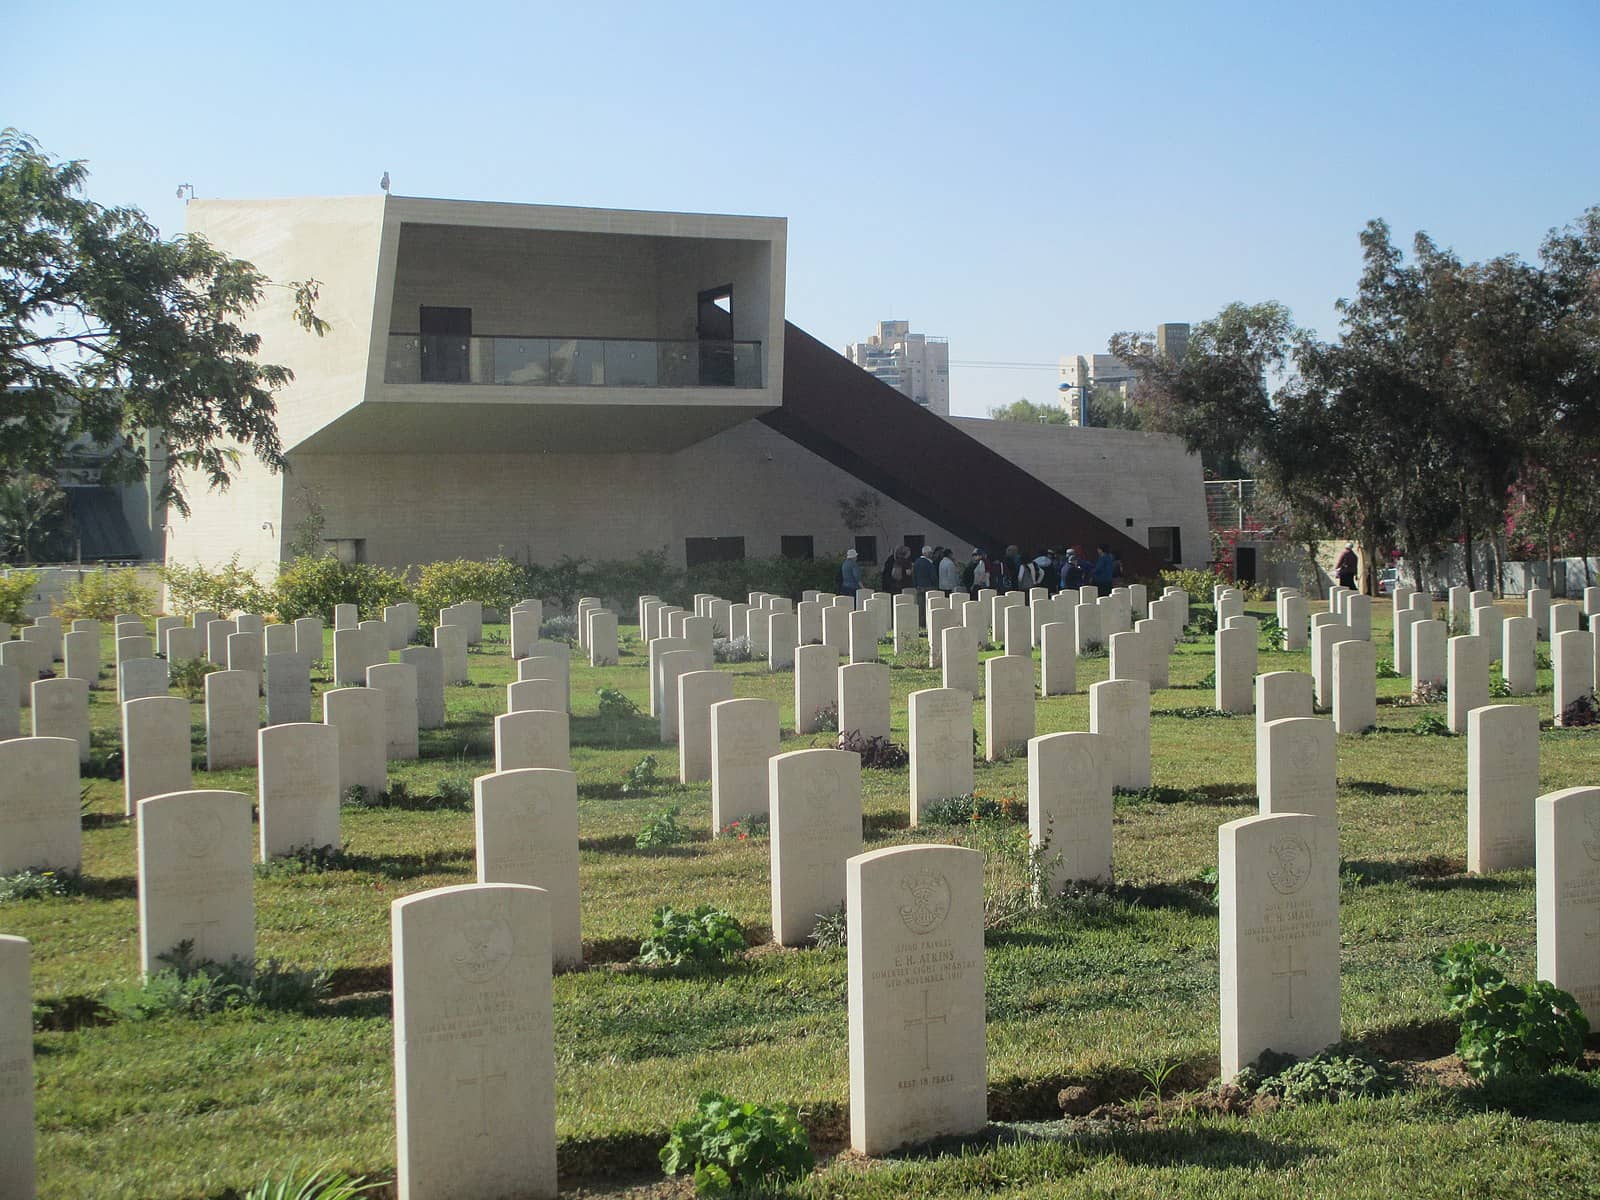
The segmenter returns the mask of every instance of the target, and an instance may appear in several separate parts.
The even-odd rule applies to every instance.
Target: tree
[[[256,361],[260,338],[240,326],[271,282],[249,263],[229,258],[197,236],[166,238],[135,208],[105,208],[81,195],[87,172],[81,161],[56,162],[14,128],[0,132],[0,417],[6,434],[0,441],[0,477],[13,478],[25,471],[52,476],[71,442],[86,436],[109,454],[101,475],[109,481],[141,479],[149,472],[138,434],[158,430],[166,446],[168,467],[158,493],[182,512],[188,511],[175,471],[198,470],[213,487],[227,487],[241,445],[274,471],[284,466],[272,395],[293,378],[288,368]],[[298,322],[320,336],[328,327],[314,312],[318,283],[291,282]]]
[[[6,558],[28,564],[43,558],[65,557],[67,502],[65,492],[50,478],[29,474],[0,481],[0,550]]]
[[[990,408],[987,414],[991,419],[1022,422],[1065,425],[1070,423],[1070,415],[1066,408],[1058,405],[1043,405],[1030,402],[1025,398],[1021,398],[1009,405]]]

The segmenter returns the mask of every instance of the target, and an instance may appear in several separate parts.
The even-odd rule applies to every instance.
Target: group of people
[[[1002,555],[993,555],[977,547],[963,564],[949,547],[922,546],[920,557],[913,558],[910,546],[900,546],[886,559],[876,579],[867,577],[855,549],[848,551],[840,567],[840,592],[852,596],[864,586],[892,594],[915,590],[920,600],[928,591],[937,590],[950,594],[964,592],[975,597],[979,591],[988,587],[998,591],[1043,587],[1055,591],[1093,585],[1108,592],[1122,576],[1122,564],[1103,542],[1092,557],[1076,546],[1061,552],[1052,548],[1030,558],[1022,555],[1016,545],[1008,546]]]

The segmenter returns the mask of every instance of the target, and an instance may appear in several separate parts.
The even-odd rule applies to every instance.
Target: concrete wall
[[[1087,428],[970,418],[951,418],[952,424],[1145,546],[1151,525],[1179,527],[1183,566],[1202,567],[1211,554],[1200,456],[1188,452],[1180,439],[1166,435],[1098,428]]]

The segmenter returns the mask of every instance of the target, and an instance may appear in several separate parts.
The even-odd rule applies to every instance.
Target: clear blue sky
[[[1468,258],[1535,250],[1544,232],[1600,202],[1600,0],[1188,3],[842,5],[395,4],[145,4],[25,1],[6,16],[0,119],[35,135],[52,154],[88,159],[95,199],[140,205],[168,233],[182,229],[181,181],[208,197],[369,193],[387,168],[399,194],[562,204],[759,213],[789,218],[788,316],[836,348],[865,336],[882,317],[950,338],[953,361],[1053,363],[1060,354],[1103,350],[1112,331],[1206,317],[1231,300],[1282,300],[1301,322],[1331,333],[1334,300],[1354,287],[1360,226],[1381,215],[1403,239],[1421,228]],[[1050,400],[1054,371],[952,370],[952,410],[974,414],[1021,396]]]

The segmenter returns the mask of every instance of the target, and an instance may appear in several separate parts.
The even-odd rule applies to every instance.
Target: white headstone
[[[1560,633],[1579,629],[1581,608],[1578,604],[1569,602],[1558,602],[1551,605],[1550,614],[1550,632],[1549,639],[1553,644],[1555,637]]]
[[[446,687],[468,684],[468,647],[465,628],[453,625],[441,625],[434,628],[434,646],[441,652],[442,658],[443,681]]]
[[[502,715],[495,720],[495,771],[505,771],[523,768],[541,768],[570,770],[570,727],[568,713],[553,711],[526,711]]]
[[[1307,599],[1302,596],[1296,595],[1285,598],[1283,608],[1284,650],[1289,651],[1302,651],[1308,648],[1309,642],[1308,630],[1309,620]]]
[[[1409,675],[1412,669],[1411,656],[1412,627],[1422,619],[1422,615],[1410,609],[1402,609],[1395,612],[1392,633],[1392,656],[1393,668],[1399,675]]]
[[[1221,969],[1221,1075],[1230,1080],[1269,1049],[1299,1056],[1314,1054],[1340,1038],[1339,850],[1335,825],[1327,819],[1302,813],[1247,817],[1219,827],[1219,953]]]
[[[360,622],[359,609],[356,604],[341,603],[334,606],[333,614],[335,631],[358,628]]]
[[[117,665],[131,658],[144,658],[153,657],[155,653],[155,643],[151,637],[141,634],[119,637],[115,640],[115,661]],[[224,645],[221,652],[225,661],[221,665],[225,665],[226,654],[225,643],[227,634],[225,629],[221,635]],[[213,622],[213,625],[232,626],[230,622]]]
[[[1574,995],[1592,1025],[1600,1021],[1600,870],[1600,787],[1573,787],[1538,796],[1535,801],[1537,976]]]
[[[1148,685],[1136,680],[1108,680],[1091,686],[1089,690],[1091,732],[1106,735],[1110,741],[1112,781],[1114,787],[1136,790],[1150,787],[1150,706]]]
[[[1356,639],[1370,642],[1372,634],[1371,618],[1372,614],[1371,598],[1357,593],[1347,597],[1343,606],[1342,614],[1348,627]]]
[[[207,772],[255,764],[260,713],[257,676],[252,671],[214,671],[205,677],[204,689],[206,722]]]
[[[21,734],[20,714],[21,710],[21,674],[16,666],[0,664],[0,741],[16,738]]]
[[[589,662],[591,667],[610,666],[617,665],[620,657],[617,618],[616,614],[603,610],[590,613],[588,624],[588,638]]]
[[[63,636],[64,663],[63,674],[67,677],[82,679],[92,687],[96,686],[101,669],[99,635],[85,631],[73,631]]]
[[[1106,646],[1106,637],[1102,629],[1102,614],[1095,604],[1080,604],[1075,611],[1077,650],[1080,656]]]
[[[1468,713],[1468,871],[1482,873],[1535,865],[1535,802],[1539,793],[1539,720],[1537,710],[1531,706],[1498,704],[1477,708]]]
[[[126,659],[117,669],[117,687],[119,703],[125,703],[129,700],[167,694],[169,689],[169,664],[164,658]]]
[[[417,681],[417,708],[419,729],[443,728],[446,720],[443,673],[443,653],[435,647],[409,646],[399,652],[399,660],[415,669]]]
[[[266,701],[266,721],[268,725],[311,722],[312,699],[308,660],[296,652],[266,654],[263,661]]]
[[[852,663],[839,668],[837,673],[839,728],[841,733],[855,733],[865,738],[889,738],[891,723],[891,689],[889,667],[878,663]]]
[[[906,845],[887,848],[854,857],[847,864],[848,983],[851,1147],[859,1153],[876,1155],[941,1136],[973,1133],[987,1124],[983,920],[983,853],[959,847]]]
[[[205,658],[202,631],[186,626],[179,626],[168,631],[165,647],[165,652],[168,662],[173,665]]]
[[[1331,709],[1333,696],[1333,649],[1336,644],[1348,640],[1352,640],[1354,636],[1347,626],[1333,622],[1314,625],[1312,632],[1311,650],[1312,670],[1317,706],[1322,709]]]
[[[990,658],[985,664],[985,757],[989,762],[1023,750],[1035,733],[1035,688],[1032,659],[1030,650],[1026,656],[1007,654]],[[1012,609],[1012,613],[1026,610]]]
[[[1113,785],[1111,775],[1112,748],[1100,734],[1065,732],[1038,736],[1028,742],[1029,819],[1031,844],[1039,856],[1042,892],[1053,897],[1072,881],[1112,882]]]
[[[1314,712],[1314,697],[1311,677],[1306,673],[1290,671],[1277,671],[1257,675],[1255,682],[1255,710],[1258,740],[1261,728],[1267,722],[1292,717],[1311,717]]]
[[[508,684],[506,690],[506,712],[541,710],[562,712],[566,707],[567,696],[560,681],[553,679],[528,679]]]
[[[79,763],[89,763],[91,735],[88,702],[89,686],[84,680],[61,677],[36,681],[32,688],[32,736],[70,738],[77,742],[79,749]]]
[[[368,631],[360,627],[335,630],[333,637],[333,682],[339,686],[364,686],[367,669],[376,662],[370,653],[370,639]]]
[[[661,659],[668,653],[688,651],[690,648],[683,639],[669,638],[655,638],[650,640],[647,647],[649,677],[651,682],[650,715],[660,718],[666,705],[661,668]]]
[[[138,802],[151,796],[191,790],[192,784],[191,718],[189,701],[180,697],[162,696],[133,700],[122,706],[121,717],[125,803],[125,816],[134,817]]]
[[[981,677],[978,655],[978,640],[981,634],[981,626],[963,626],[945,630],[941,637],[942,682],[944,687],[966,692],[970,695],[979,694]]]
[[[547,642],[536,643],[530,655],[517,662],[518,681],[544,679],[558,682],[563,701],[559,707],[570,712],[571,672],[570,654],[566,646],[556,646]]]
[[[309,663],[323,660],[325,655],[324,642],[324,626],[320,617],[310,616],[297,618],[293,623],[295,639],[295,650]]]
[[[861,610],[849,614],[849,657],[851,663],[875,663],[879,660],[877,616],[869,610]]]
[[[712,825],[714,834],[718,834],[732,822],[749,815],[765,816],[770,812],[767,760],[779,751],[779,711],[776,703],[767,699],[742,698],[714,703],[710,709],[712,773]]]
[[[1545,640],[1549,633],[1549,613],[1551,602],[1551,595],[1548,589],[1533,587],[1528,589],[1526,597],[1526,615],[1535,621],[1536,640]]]
[[[710,709],[713,705],[733,698],[733,681],[731,675],[713,670],[696,670],[679,675],[677,681],[678,737],[680,773],[680,782],[691,783],[709,781],[712,775]]]
[[[510,635],[511,655],[514,659],[524,657],[530,644],[539,639],[539,632],[543,622],[542,603],[534,601],[530,607],[516,606],[510,614]]]
[[[831,709],[836,723],[838,702],[837,681],[838,660],[831,647],[824,644],[797,646],[794,662],[794,726],[796,734],[810,734],[822,727],[825,710]]]
[[[253,897],[251,798],[240,792],[202,790],[163,794],[139,801],[137,826],[138,896],[141,966],[146,977],[165,968],[159,957],[190,941],[194,959],[225,964],[236,958],[248,962],[255,958],[255,915]]]
[[[699,653],[691,649],[683,649],[660,655],[657,661],[661,691],[661,705],[659,713],[659,739],[664,744],[675,744],[678,736],[678,679],[681,675],[700,669]],[[680,642],[684,639],[668,639]]]
[[[1424,683],[1436,686],[1446,684],[1448,676],[1447,659],[1447,625],[1442,621],[1425,619],[1414,622],[1411,627],[1411,665],[1412,687],[1415,693]]]
[[[1552,644],[1554,718],[1557,725],[1561,725],[1564,712],[1575,701],[1594,690],[1595,671],[1594,640],[1588,632],[1571,631],[1555,635]],[[42,685],[35,684],[35,705],[38,703],[38,688]],[[1488,703],[1486,694],[1481,702]]]
[[[339,790],[341,798],[353,787],[361,787],[370,798],[376,798],[388,789],[386,756],[385,697],[372,689],[359,687],[328,690],[323,695],[324,723],[337,728],[339,738]]]
[[[227,668],[227,639],[238,629],[232,620],[215,619],[208,622],[205,627],[206,654],[212,663],[223,669]],[[122,644],[125,639],[119,636],[116,643],[119,662],[124,655]],[[129,654],[129,656],[144,657],[150,656],[148,649],[142,652]]]
[[[366,686],[385,694],[385,719],[386,757],[390,760],[415,760],[418,756],[418,728],[417,681],[415,669],[403,663],[380,663],[368,669]]]
[[[1486,650],[1482,640],[1474,635],[1450,637],[1447,648],[1447,721],[1452,732],[1462,733],[1466,732],[1467,715],[1471,710],[1489,703],[1489,670]]]
[[[334,727],[321,723],[299,722],[267,726],[258,732],[258,797],[260,826],[259,851],[262,861],[303,848],[339,847],[340,839],[339,733]]]
[[[1503,628],[1504,614],[1502,609],[1491,603],[1472,609],[1472,634],[1482,637],[1491,662],[1500,660],[1503,641]]]
[[[0,1194],[18,1200],[36,1200],[35,1094],[33,1048],[33,999],[30,974],[30,945],[24,938],[0,934]]]
[[[1505,619],[1502,628],[1502,662],[1505,681],[1512,695],[1532,695],[1537,687],[1537,620],[1529,616],[1514,616]]]
[[[1215,636],[1214,655],[1214,705],[1219,711],[1237,714],[1248,714],[1253,706],[1253,683],[1258,663],[1258,636],[1248,625],[1218,629]]]
[[[525,768],[480,775],[475,782],[475,827],[478,882],[523,884],[544,889],[549,895],[552,964],[557,968],[576,969],[582,965],[577,776],[569,770]]]
[[[480,884],[436,889],[403,898],[392,905],[392,941],[398,1198],[402,1200],[448,1200],[455,1197],[526,1197],[530,1200],[553,1200],[557,1195],[551,898],[545,890],[513,884]]]
[[[912,692],[908,697],[910,776],[910,825],[916,826],[926,805],[936,800],[970,794],[973,789],[973,700],[968,693],[951,689],[928,689]]]
[[[779,754],[769,759],[771,888],[773,937],[779,945],[795,946],[811,939],[818,917],[836,911],[845,901],[845,863],[862,849],[862,811],[859,755],[841,750],[811,749]]]
[[[793,613],[780,611],[770,614],[767,624],[767,650],[769,669],[773,671],[786,670],[793,667],[796,644],[796,625]]]
[[[1336,744],[1335,729],[1330,720],[1306,716],[1270,720],[1258,726],[1256,748],[1257,790],[1261,814],[1306,813],[1337,822]]]
[[[1357,733],[1375,726],[1377,717],[1376,692],[1376,666],[1375,647],[1371,641],[1352,640],[1336,644],[1334,648],[1332,713],[1335,730],[1340,733]]]
[[[78,747],[74,738],[38,736],[0,741],[0,836],[0,876],[38,869],[77,872],[81,865],[81,821]],[[4,1096],[5,1062],[0,1058],[0,1096]]]
[[[298,654],[295,631],[292,624],[282,623],[275,623],[266,626],[263,632],[263,654]]]

